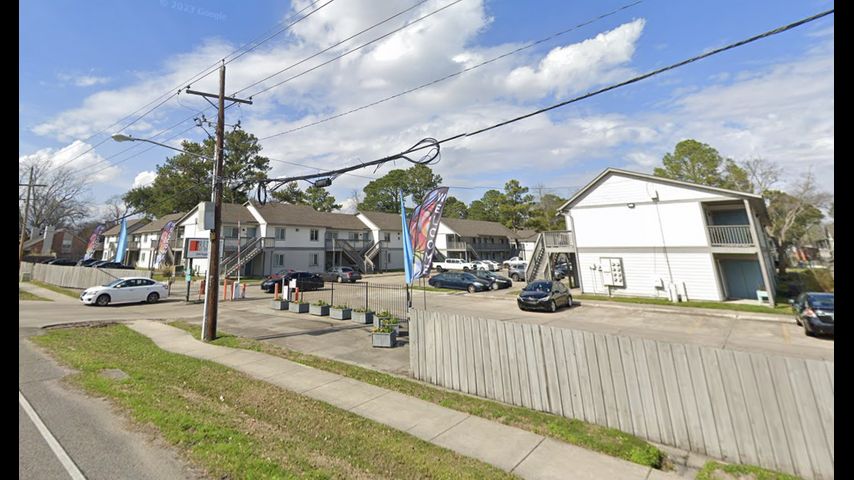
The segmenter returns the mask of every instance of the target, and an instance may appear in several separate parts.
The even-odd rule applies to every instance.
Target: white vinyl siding
[[[699,204],[695,202],[686,203],[648,204],[637,204],[633,209],[623,205],[579,209],[573,208],[571,213],[575,231],[576,240],[579,246],[611,247],[628,246],[661,246],[663,240],[665,246],[710,246],[706,234],[706,227]]]
[[[659,201],[663,202],[675,200],[701,199],[706,200],[732,198],[724,195],[701,191],[696,189],[663,184],[635,178],[629,178],[618,175],[612,175],[599,185],[595,187],[583,198],[576,203],[573,208],[608,204],[648,202],[657,192]]]

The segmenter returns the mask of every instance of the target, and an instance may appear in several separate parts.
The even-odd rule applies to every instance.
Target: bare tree
[[[748,174],[748,179],[752,185],[754,193],[761,195],[768,191],[779,182],[782,174],[782,167],[760,157],[756,157],[752,159],[740,162],[741,166]]]
[[[33,189],[31,196],[28,224],[24,228],[40,230],[46,226],[65,227],[72,227],[78,222],[89,215],[89,202],[86,197],[89,190],[89,184],[86,176],[67,168],[53,168],[51,160],[46,158],[39,158],[19,163],[19,183],[26,183],[32,165],[34,182],[48,185]],[[19,215],[23,213],[26,192],[19,192]]]
[[[105,212],[102,216],[103,223],[111,224],[115,224],[123,217],[128,214],[130,208],[124,201],[121,195],[114,195],[105,201]]]

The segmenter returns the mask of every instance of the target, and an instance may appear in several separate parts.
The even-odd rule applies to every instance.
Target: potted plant
[[[330,308],[330,316],[335,319],[343,320],[350,319],[352,311],[347,305],[335,305]]]
[[[272,308],[275,310],[288,310],[289,308],[289,302],[287,299],[283,299],[279,300],[277,299],[272,301]]]
[[[375,347],[392,348],[396,346],[397,333],[393,326],[389,325],[385,325],[380,327],[375,327],[372,331],[372,346]]]
[[[310,305],[310,314],[320,316],[328,316],[330,311],[329,304],[322,300],[319,300]]]
[[[289,302],[289,311],[297,313],[307,313],[309,310],[309,303],[301,299],[299,300]]]
[[[357,323],[362,324],[369,324],[374,323],[374,313],[366,308],[359,307],[352,310],[352,320]]]
[[[373,322],[375,328],[379,328],[385,326],[389,326],[393,328],[396,335],[399,334],[399,320],[395,317],[387,310],[383,310],[375,317]]]

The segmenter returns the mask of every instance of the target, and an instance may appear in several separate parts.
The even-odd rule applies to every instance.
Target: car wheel
[[[338,283],[342,283],[343,281],[342,277],[338,276],[340,277],[337,277],[337,281]]]
[[[466,272],[470,271],[469,270],[469,268],[467,267],[463,267],[463,271]]]
[[[476,288],[474,285],[470,285],[467,287],[467,291],[470,293],[474,293],[476,292]]]
[[[520,281],[520,277],[516,274],[512,274],[514,275],[511,275],[511,279],[514,281]]]
[[[109,304],[111,299],[110,300],[110,296],[106,294],[102,294],[97,298],[96,303],[97,305],[101,306],[105,306]]]
[[[497,290],[499,287],[497,282],[493,282],[492,286],[491,284],[491,289],[493,290]]]
[[[795,315],[796,324],[799,326],[802,326],[802,323],[798,315]]]
[[[809,330],[806,324],[806,322],[804,322],[804,327],[805,335],[809,337],[811,337],[815,336],[815,334]]]
[[[147,299],[147,303],[155,303],[159,301],[159,294],[155,292],[153,292],[148,295]]]
[[[557,308],[556,304],[554,300],[551,300],[549,303],[549,311],[553,313],[556,312]]]
[[[573,300],[571,296],[569,296],[567,302],[567,307],[570,308],[573,306]]]
[[[444,271],[442,267],[438,267],[437,265],[436,270],[438,273],[442,273]]]

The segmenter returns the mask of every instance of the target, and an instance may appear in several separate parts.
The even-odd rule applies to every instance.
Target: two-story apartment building
[[[769,222],[764,200],[757,195],[674,180],[633,172],[609,168],[569,199],[559,210],[566,218],[567,229],[572,233],[583,293],[659,297],[697,300],[757,299],[758,291],[765,291],[772,303],[775,287],[770,244],[763,228]]]
[[[404,268],[403,259],[402,226],[401,215],[379,212],[363,211],[355,214],[367,227],[370,231],[372,245],[369,250],[365,251],[364,256],[368,262],[368,266],[378,271]]]
[[[442,218],[436,238],[436,248],[445,258],[461,258],[469,260],[489,260],[502,261],[510,258],[518,253],[515,233],[500,223],[484,221],[449,218]]]
[[[137,229],[133,232],[133,236],[136,240],[133,243],[135,248],[130,250],[133,260],[129,260],[128,265],[141,269],[149,269],[156,268],[155,262],[162,228],[170,221],[177,221],[186,215],[186,213],[173,213],[161,217]],[[181,261],[181,245],[177,225],[172,234],[170,241],[170,245],[173,250],[173,264],[178,265]]]
[[[224,259],[237,252],[238,243],[243,244],[250,240],[260,236],[260,223],[243,204],[223,203],[221,213],[222,235],[220,258]],[[183,248],[183,238],[209,238],[210,231],[204,228],[204,223],[200,216],[198,205],[177,220],[176,229],[176,242],[180,241]],[[254,259],[242,267],[243,275],[260,275],[263,270],[258,260]],[[192,270],[197,274],[203,274],[207,272],[208,262],[207,258],[192,259]]]
[[[131,261],[135,263],[138,258],[139,242],[139,235],[136,235],[137,230],[149,223],[149,220],[144,218],[139,218],[135,219],[126,219],[127,230],[126,233],[127,237],[126,250],[122,259],[127,265],[131,265]],[[106,230],[103,234],[103,251],[101,260],[114,260],[117,252],[117,243],[121,228],[120,223]],[[134,236],[136,236],[137,240],[134,240]],[[129,256],[134,254],[134,258]]]

